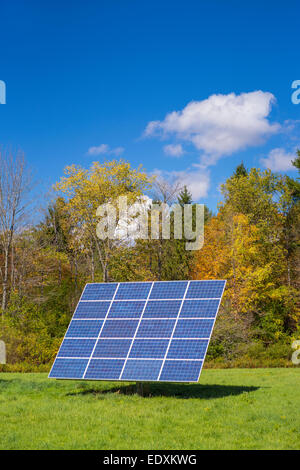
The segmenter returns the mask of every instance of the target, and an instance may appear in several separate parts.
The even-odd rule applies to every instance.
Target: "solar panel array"
[[[49,378],[100,380],[194,382],[198,381],[226,282],[222,280],[201,281],[134,282],[130,283],[101,283],[87,284],[83,292],[49,375]]]

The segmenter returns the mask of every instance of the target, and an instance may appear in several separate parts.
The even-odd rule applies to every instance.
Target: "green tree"
[[[248,173],[245,167],[243,162],[239,165],[238,165],[233,175],[233,177],[237,178],[240,177],[246,177]]]
[[[291,202],[291,193],[285,176],[253,168],[246,174],[232,175],[222,187],[224,201],[220,204],[218,217],[212,219],[206,231],[204,247],[197,255],[195,276],[211,272],[212,276],[228,279],[226,294],[227,301],[230,302],[230,312],[238,319],[242,318],[254,336],[263,339],[266,343],[286,338],[298,327],[297,291],[287,280],[287,262],[288,256],[285,235],[287,212],[284,208],[288,207]]]

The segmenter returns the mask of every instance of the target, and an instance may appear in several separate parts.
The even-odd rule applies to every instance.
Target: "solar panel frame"
[[[87,283],[78,302],[70,323],[51,369],[48,377],[52,378],[76,380],[102,380],[125,381],[154,381],[153,379],[126,378],[122,378],[128,360],[133,361],[162,361],[158,378],[155,381],[188,382],[197,382],[200,376],[213,330],[215,324],[223,294],[226,286],[226,280],[208,280],[204,281],[193,280],[189,281],[158,281],[148,282],[96,283]],[[100,339],[107,340],[111,338],[100,336],[103,330],[107,320],[109,320],[108,316],[114,301],[122,302],[137,301],[144,301],[145,303],[140,317],[121,318],[109,318],[113,321],[124,320],[133,320],[138,321],[134,335],[126,338],[132,341],[125,359],[117,357],[111,358],[107,357],[99,358],[93,356]],[[175,301],[180,301],[181,303],[175,322],[172,333],[169,338],[152,337],[137,337],[137,333],[147,306],[148,301]],[[95,339],[95,343],[88,359],[74,356],[70,357],[60,356],[60,352],[63,346],[65,339],[73,339],[66,335],[73,320],[77,320],[88,321],[92,319],[103,322],[97,337],[93,338],[88,337],[84,339]],[[173,339],[193,341],[198,340],[207,340],[206,348],[202,358],[193,359],[187,358],[172,358],[167,356]],[[167,339],[169,343],[163,360],[157,357],[153,358],[140,358],[130,357],[130,353],[134,343],[135,339],[154,340],[163,340]],[[213,320],[208,338],[195,338],[191,337],[185,338],[174,337],[175,330],[179,320]],[[161,379],[166,364],[170,364],[172,362],[181,363],[196,362],[201,364],[197,380],[169,379]],[[205,316],[187,317],[189,316],[179,317],[185,300],[216,300],[218,303],[215,313],[214,318]],[[91,362],[105,360],[124,361],[122,369],[119,378],[91,377],[88,372]],[[88,360],[83,374],[80,378],[75,372],[73,376],[59,376],[59,372],[55,375],[52,374],[56,364],[63,359],[75,361],[73,363]],[[81,316],[75,318],[77,312],[81,302],[105,302],[110,304],[106,312],[106,316],[87,318]],[[160,283],[169,284],[181,283],[186,285],[184,295],[180,298],[176,298],[173,293],[168,299],[166,295],[151,298],[151,294],[154,286]],[[141,296],[124,298],[116,298],[119,287],[127,284],[134,285],[151,284],[148,294],[147,299],[143,299]],[[199,298],[192,293],[197,289],[197,284],[206,282],[206,289],[204,289],[204,297]],[[103,297],[96,300],[93,298],[87,299],[86,290],[89,297],[91,290],[89,286],[101,286],[99,289],[98,297]],[[145,318],[143,320],[174,320],[174,316]],[[110,299],[105,297],[105,288],[107,288],[110,296],[113,286],[115,287],[113,294]],[[209,292],[214,293],[219,293],[218,297],[208,297]],[[123,337],[117,337],[118,340],[123,340]],[[189,289],[190,285],[193,285],[193,289]],[[189,290],[191,294],[187,296]],[[82,338],[72,338],[77,340]],[[95,287],[94,291],[97,292]]]

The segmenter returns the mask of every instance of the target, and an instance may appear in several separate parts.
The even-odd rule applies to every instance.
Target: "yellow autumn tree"
[[[223,220],[218,216],[211,218],[207,225],[205,225],[204,245],[201,250],[195,252],[195,257],[192,274],[194,279],[216,279],[222,277],[228,271],[229,255],[229,247],[227,246],[226,239],[225,225]]]
[[[73,243],[76,247],[84,250],[87,237],[91,239],[95,245],[101,266],[104,283],[110,279],[109,270],[109,265],[112,255],[116,249],[116,241],[108,238],[101,240],[96,233],[96,228],[99,221],[97,214],[98,207],[108,203],[115,207],[116,211],[116,224],[119,220],[118,203],[119,196],[126,196],[128,205],[129,206],[135,203],[151,185],[151,180],[140,166],[137,169],[131,168],[130,163],[122,160],[105,161],[104,163],[94,162],[89,170],[78,166],[73,165],[65,168],[65,176],[55,185],[55,189],[67,198],[65,208],[74,225],[73,236]]]
[[[252,283],[252,279],[256,277],[256,259],[258,259],[258,252],[259,248],[256,244],[258,236],[256,227],[250,224],[247,216],[239,214],[228,220],[221,219],[220,215],[212,218],[206,227],[205,232],[205,239],[203,248],[197,252],[193,276],[194,278],[205,279],[213,279],[224,278],[228,280],[226,292],[226,298],[229,298],[231,302],[231,310],[233,315],[237,315],[249,310],[249,305],[253,299],[254,292]]]
[[[254,327],[252,331],[266,342],[285,337],[296,328],[299,317],[296,303],[297,295],[293,287],[285,284],[287,268],[287,252],[284,241],[284,214],[281,209],[281,199],[288,196],[288,190],[285,179],[268,171],[263,172],[253,168],[249,173],[243,168],[226,181],[222,188],[225,197],[219,208],[218,216],[211,219],[205,228],[204,246],[195,256],[194,278],[224,278],[228,280],[225,295],[226,309],[236,319],[241,319]]]

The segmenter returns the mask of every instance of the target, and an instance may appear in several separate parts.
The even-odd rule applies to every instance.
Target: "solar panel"
[[[196,281],[141,282],[119,283],[95,283],[86,285],[50,372],[49,378],[94,380],[198,382],[225,286],[226,280],[212,280]]]

